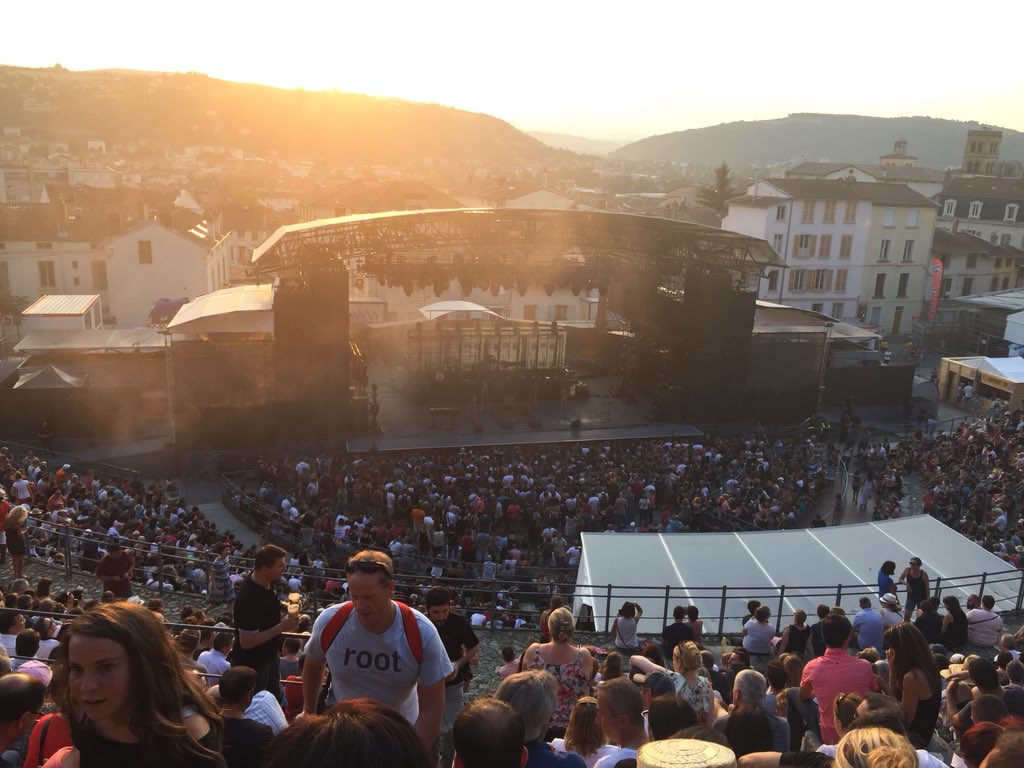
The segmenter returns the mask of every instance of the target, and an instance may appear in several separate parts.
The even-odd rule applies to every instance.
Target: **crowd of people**
[[[285,575],[289,553],[273,544],[259,548],[224,623],[190,609],[178,625],[169,624],[158,601],[144,605],[107,593],[100,599],[51,592],[47,579],[32,588],[24,578],[10,584],[0,616],[0,738],[5,764],[70,768],[95,765],[210,766],[478,766],[602,768],[633,766],[839,766],[843,768],[999,768],[1024,762],[1024,668],[1013,637],[991,626],[992,604],[984,598],[967,612],[968,640],[980,653],[963,656],[928,641],[921,626],[929,596],[906,615],[885,605],[887,596],[910,595],[927,576],[911,564],[897,580],[886,563],[880,571],[878,605],[866,605],[851,621],[841,608],[822,606],[814,625],[798,614],[785,632],[762,647],[754,627],[766,623],[765,606],[753,605],[741,641],[717,657],[705,644],[700,620],[679,606],[660,637],[646,641],[627,629],[621,652],[577,643],[575,617],[555,596],[544,616],[544,632],[508,651],[495,688],[468,701],[465,693],[479,663],[479,637],[442,586],[426,591],[422,612],[397,599],[394,562],[376,548],[357,552],[346,562],[347,598],[311,616],[290,600]],[[874,616],[885,627],[877,638],[861,616]],[[624,605],[619,617],[639,618]]]

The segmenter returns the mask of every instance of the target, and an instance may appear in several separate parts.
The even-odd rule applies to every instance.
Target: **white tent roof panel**
[[[785,585],[783,625],[797,607],[813,615],[818,603],[834,604],[838,585],[842,584],[842,604],[850,614],[855,613],[857,599],[864,594],[876,595],[877,571],[884,560],[893,560],[901,570],[913,555],[921,558],[934,586],[940,577],[943,595],[952,591],[962,599],[970,592],[979,592],[981,575],[1012,571],[1007,563],[929,516],[917,516],[903,519],[830,528],[770,532],[679,534],[630,534],[584,533],[579,578],[581,586],[576,595],[576,609],[583,603],[591,605],[598,630],[606,626],[607,585],[613,585],[608,626],[624,600],[637,601],[644,609],[641,632],[658,632],[665,621],[665,585],[670,585],[669,613],[676,604],[696,604],[709,632],[717,631],[723,585],[728,585],[724,629],[736,633],[748,600],[756,598],[778,613],[780,588]],[[985,591],[996,597],[998,607],[1008,608],[1015,605],[1021,577],[1012,573],[987,580]]]

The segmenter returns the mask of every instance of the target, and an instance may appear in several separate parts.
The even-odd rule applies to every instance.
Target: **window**
[[[1002,259],[997,257],[994,261],[994,269],[1000,269],[1002,265]]]
[[[944,201],[943,216],[947,217],[951,217],[955,216],[956,210],[956,199],[948,199]]]
[[[831,254],[832,240],[832,235],[828,234],[824,234],[820,236],[818,258],[823,259],[829,259]]]
[[[998,242],[998,233],[994,232],[990,234],[990,243],[995,244],[999,243]]]
[[[883,222],[883,226],[888,227],[894,227],[896,223],[896,208],[890,207],[885,210]]]
[[[1005,233],[1000,236],[1000,245],[1005,246],[1009,246],[1011,239],[1011,233]]]
[[[812,235],[799,235],[794,238],[793,245],[793,256],[796,258],[813,258],[816,247],[816,236]]]
[[[1019,208],[1018,204],[1010,204],[1006,206],[1004,214],[1004,221],[1012,222],[1016,220],[1018,214]]]
[[[8,270],[8,265],[6,261],[0,262],[0,291],[10,291],[10,286]]]
[[[778,255],[783,256],[784,254],[784,234],[775,234],[773,237],[773,248]]]
[[[844,305],[842,302],[832,303],[831,312],[831,316],[838,319],[842,318],[844,314]]]
[[[786,205],[778,205],[776,209],[776,221],[785,221],[786,215]]]
[[[793,291],[803,291],[805,287],[805,270],[800,269],[796,269],[791,272],[790,281],[790,289]]]
[[[836,201],[830,201],[825,202],[824,214],[823,223],[834,223],[837,205]]]
[[[899,278],[896,297],[899,298],[906,298],[909,281],[910,273],[900,273]]]
[[[920,209],[916,208],[912,208],[908,211],[907,222],[907,228],[916,228],[918,225]]]
[[[139,264],[153,264],[152,242],[147,240],[140,240],[138,243],[138,256]]]
[[[839,259],[848,259],[851,257],[853,240],[853,235],[842,235],[839,253]]]
[[[963,280],[962,289],[961,295],[970,295],[973,287],[973,278],[969,277],[965,277]]]
[[[998,290],[999,282],[999,276],[994,276],[991,278],[989,292]]]
[[[975,269],[977,265],[977,254],[968,254],[966,260],[966,269]]]
[[[52,288],[56,287],[55,270],[55,263],[52,261],[40,261],[38,264],[39,282],[41,288]]]
[[[818,313],[823,313],[824,309],[824,304],[820,302],[812,303],[811,310]]]
[[[890,238],[881,240],[878,260],[882,262],[888,262],[890,253],[891,243]]]
[[[902,257],[902,261],[907,262],[913,262],[914,240],[905,240],[904,245]]]
[[[1007,290],[1009,285],[1009,277],[1004,277],[1002,280],[1002,288],[1003,290]]]
[[[79,286],[80,284],[80,278],[76,276],[77,277],[73,277],[73,285],[75,286]]]
[[[771,292],[778,290],[778,283],[779,271],[775,270],[769,273],[768,278],[768,291]]]
[[[554,305],[553,320],[558,321],[566,321],[568,318],[568,305],[562,304]]]
[[[856,223],[856,213],[857,203],[854,201],[848,201],[845,205],[845,210],[844,223],[849,224]]]
[[[831,270],[816,270],[814,273],[814,291],[824,291],[828,290],[831,282]]]
[[[35,245],[36,250],[52,250],[52,242],[37,242]]]
[[[876,274],[875,288],[873,298],[884,298],[884,294],[886,275],[884,274]]]
[[[940,290],[940,299],[945,299],[949,297],[949,292],[952,286],[952,282],[951,278],[943,278]]]
[[[973,219],[977,219],[981,217],[982,207],[982,201],[971,201],[969,208],[968,218]]]
[[[93,290],[106,290],[108,286],[106,262],[101,260],[92,261]]]
[[[76,260],[72,260],[72,264],[71,262],[72,269],[77,270],[78,268],[78,261]]]
[[[814,223],[815,201],[804,201],[802,205],[802,216],[801,223]]]
[[[523,320],[536,320],[537,309],[537,305],[533,304],[528,305],[523,305]]]
[[[845,292],[847,287],[848,273],[848,269],[836,269],[835,291],[840,292]]]

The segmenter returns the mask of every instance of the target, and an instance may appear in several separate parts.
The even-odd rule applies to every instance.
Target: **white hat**
[[[728,748],[716,743],[693,739],[666,739],[647,743],[640,747],[637,753],[637,768],[734,768],[737,764],[734,752]]]
[[[891,593],[886,593],[880,597],[880,602],[892,606],[897,606],[901,605],[897,596]]]

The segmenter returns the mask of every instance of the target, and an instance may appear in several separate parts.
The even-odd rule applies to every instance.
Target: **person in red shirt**
[[[821,620],[822,634],[827,647],[824,655],[808,662],[804,668],[799,689],[799,699],[806,701],[816,697],[819,709],[822,744],[836,744],[838,739],[832,716],[832,707],[836,696],[845,693],[863,694],[880,690],[871,662],[849,655],[848,650],[852,632],[851,622],[843,615],[830,613]]]
[[[135,565],[133,554],[123,549],[117,541],[108,544],[107,552],[100,560],[95,571],[95,576],[102,581],[104,590],[112,592],[116,596],[123,599],[132,596],[131,576]]]
[[[475,562],[476,554],[476,546],[472,531],[467,530],[465,534],[461,538],[459,542],[461,549],[461,559],[465,562]]]

